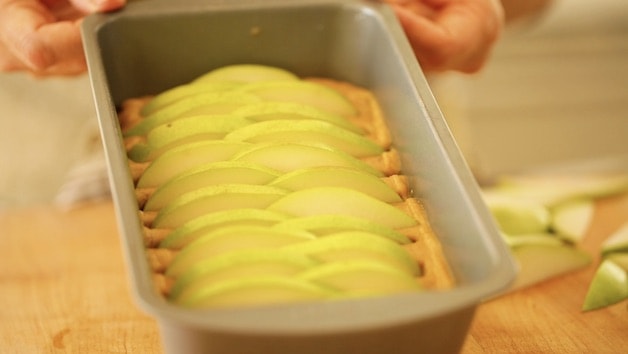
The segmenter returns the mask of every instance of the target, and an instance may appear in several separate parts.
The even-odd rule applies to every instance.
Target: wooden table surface
[[[0,353],[162,353],[156,322],[136,308],[131,298],[111,202],[89,204],[67,212],[47,206],[0,211]],[[464,353],[615,353],[628,352],[628,308],[625,302],[595,312],[581,313],[580,308],[596,264],[588,268],[488,302],[480,306],[463,350]],[[598,202],[594,222],[583,246],[595,255],[601,241],[622,223],[628,220],[628,194]]]

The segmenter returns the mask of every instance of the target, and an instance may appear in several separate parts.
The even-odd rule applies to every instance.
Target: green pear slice
[[[137,143],[129,152],[129,158],[137,162],[144,162],[152,160],[164,152],[174,147],[198,141],[223,139],[229,133],[251,124],[252,121],[240,116],[230,114],[226,115],[201,115],[182,118],[156,127],[148,133],[145,143]]]
[[[240,161],[245,161],[260,164],[284,172],[288,172],[305,168],[321,166],[334,166],[358,169],[376,176],[383,176],[382,172],[377,170],[363,161],[356,158],[341,151],[324,146],[290,143],[270,143],[266,144],[257,144],[233,157],[233,160]]]
[[[324,263],[309,269],[299,275],[299,279],[303,279],[326,287],[330,287],[336,289],[344,295],[350,297],[380,295],[412,291],[416,291],[421,289],[419,282],[411,275],[394,268],[381,263],[364,260],[352,260],[352,261]]]
[[[325,186],[349,188],[366,194],[387,203],[394,203],[403,201],[396,191],[378,177],[360,170],[353,169],[342,167],[333,167],[321,166],[301,169],[286,173],[273,180],[269,185],[285,188],[293,191]]]
[[[351,122],[344,117],[325,112],[308,105],[288,102],[262,102],[260,103],[244,106],[234,111],[234,114],[241,115],[255,121],[284,120],[312,120],[328,122],[342,128],[349,130],[358,134],[363,134],[365,130]]]
[[[611,174],[607,175],[531,175],[505,176],[493,187],[487,188],[487,192],[496,192],[502,195],[508,195],[514,198],[521,199],[543,204],[548,207],[570,200],[587,198],[594,199],[617,194],[628,191],[628,177],[624,174]]]
[[[282,188],[259,185],[237,184],[222,184],[202,188],[189,192],[178,197],[159,211],[152,224],[156,228],[176,228],[195,218],[202,216],[204,214],[225,210],[247,208],[265,208],[283,196],[287,195],[288,191]]]
[[[234,142],[219,141],[209,141],[195,142],[175,147],[165,152],[151,162],[142,174],[137,183],[137,188],[157,187],[179,174],[204,164],[221,161],[229,160],[238,153],[244,150],[249,149],[252,145],[248,143]]]
[[[170,232],[160,243],[160,247],[165,248],[180,249],[204,234],[224,226],[233,226],[237,225],[244,226],[269,226],[288,219],[287,215],[262,209],[248,209],[232,209],[205,214],[186,223]]]
[[[610,260],[627,271],[628,271],[628,252],[615,252],[605,256],[604,259],[606,259]]]
[[[292,244],[311,241],[316,238],[312,234],[302,230],[278,230],[266,227],[254,226],[244,226],[237,225],[233,226],[226,226],[210,232],[200,237],[183,248],[174,258],[166,270],[167,276],[178,277],[196,265],[200,261],[239,250],[254,249],[274,249]]]
[[[388,227],[372,221],[360,218],[342,215],[315,215],[304,217],[290,218],[277,223],[274,227],[290,229],[294,228],[306,230],[322,237],[328,235],[346,231],[362,231],[372,233],[400,244],[407,244],[411,242],[408,237],[395,230]]]
[[[613,258],[604,259],[597,269],[593,279],[590,285],[583,304],[583,311],[589,311],[598,309],[612,305],[628,299],[628,253],[623,254],[613,254]]]
[[[210,92],[221,92],[230,90],[239,85],[239,83],[222,81],[224,82],[213,81],[215,82],[200,82],[192,84],[186,84],[175,87],[162,92],[155,96],[142,107],[141,114],[145,117],[177,101],[187,97]]]
[[[291,254],[287,252],[273,249],[250,249],[231,252],[202,260],[182,274],[175,282],[169,293],[169,299],[185,302],[187,297],[195,293],[201,288],[217,282],[232,279],[251,277],[276,276],[293,276],[319,263],[315,260],[302,254]]]
[[[205,82],[227,82],[246,83],[264,81],[295,81],[300,79],[293,73],[281,68],[271,66],[256,64],[235,64],[226,66],[220,67],[200,76],[193,81],[194,84]]]
[[[305,254],[313,258],[322,262],[338,262],[356,260],[367,260],[384,264],[412,275],[420,275],[421,271],[417,263],[407,251],[403,247],[391,240],[384,238],[379,235],[368,232],[360,231],[347,231],[328,235],[309,242],[296,244],[284,247],[285,250],[292,253]]]
[[[394,229],[398,229],[415,226],[416,220],[400,209],[390,204],[386,203],[360,192],[345,188],[333,187],[319,187],[293,192],[282,197],[270,205],[267,209],[297,216],[307,216],[327,214],[336,214],[356,217],[372,221]]]
[[[336,293],[329,289],[300,279],[281,277],[254,277],[252,278],[229,280],[210,285],[200,289],[193,296],[189,296],[181,305],[192,308],[220,308],[243,307],[259,306],[323,300],[332,298]]]
[[[252,83],[241,86],[236,91],[249,93],[257,96],[265,101],[276,102],[287,102],[298,103],[312,106],[323,111],[345,117],[356,115],[356,109],[351,102],[338,92],[321,84],[299,80],[300,81],[269,81]]]
[[[512,237],[508,237],[507,241],[511,248],[512,253],[519,265],[520,271],[510,290],[514,290],[526,287],[543,281],[561,275],[583,268],[590,264],[592,260],[590,255],[583,251],[574,247],[569,246],[559,239],[549,234],[540,234],[538,235],[520,235]]]
[[[602,255],[606,256],[612,253],[619,252],[628,252],[628,221],[622,225],[615,231],[602,243],[601,248]]]
[[[146,135],[157,126],[171,122],[184,117],[205,114],[228,114],[245,105],[256,103],[262,101],[259,97],[241,92],[231,91],[215,92],[201,93],[183,98],[147,116],[136,125],[124,132],[124,136],[129,136]]]
[[[567,239],[572,242],[577,243],[583,239],[592,221],[595,207],[594,202],[588,199],[583,199],[579,200],[573,200],[559,204],[552,209],[551,228],[556,234]]]
[[[521,235],[539,233],[548,231],[551,220],[551,215],[549,209],[542,204],[522,199],[518,199],[496,194],[484,194],[484,198],[501,231],[509,235]]]
[[[245,141],[255,143],[282,142],[291,143],[322,144],[347,153],[356,157],[365,157],[379,155],[385,150],[373,141],[363,136],[350,131],[327,122],[311,120],[272,120],[255,123],[243,126],[229,133],[225,136],[224,140]]]
[[[279,176],[279,172],[263,166],[253,164],[234,161],[220,161],[218,162],[210,163],[187,171],[169,180],[163,184],[158,186],[149,198],[144,206],[144,210],[158,210],[164,207],[180,195],[205,187],[213,185],[226,184],[241,184],[264,185],[274,180]]]

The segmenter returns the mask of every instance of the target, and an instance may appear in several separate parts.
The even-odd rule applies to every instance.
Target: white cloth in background
[[[65,208],[71,208],[85,202],[92,201],[103,200],[110,197],[110,189],[107,164],[102,145],[99,131],[95,121],[93,124],[88,124],[80,134],[85,141],[81,144],[83,154],[76,159],[66,174],[62,184],[58,190],[53,202],[58,206]]]
[[[101,148],[90,84],[87,75],[78,77],[37,79],[22,73],[0,74],[0,207],[14,207],[61,202],[66,205],[72,200],[77,201],[103,195],[109,191],[102,186],[104,163]],[[77,178],[84,182],[78,183]]]

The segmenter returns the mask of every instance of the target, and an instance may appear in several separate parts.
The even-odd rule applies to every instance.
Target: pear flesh
[[[620,253],[628,253],[628,222],[626,222],[622,225],[603,242],[602,247],[602,255],[605,256],[609,254],[617,252]]]
[[[336,262],[331,262],[315,267],[298,275],[298,278],[307,280],[319,285],[332,288],[341,291],[348,296],[361,296],[384,295],[412,291],[416,291],[421,289],[420,285],[414,277],[408,274],[401,272],[382,264],[363,260],[358,261]]]
[[[137,183],[137,188],[157,187],[165,183],[172,178],[187,171],[198,167],[204,164],[228,160],[242,151],[250,148],[251,144],[239,142],[211,141],[202,141],[183,145],[172,149],[166,152],[151,162],[142,174]]]
[[[319,263],[306,255],[292,254],[281,250],[269,249],[249,249],[228,253],[199,261],[178,278],[169,294],[169,298],[178,302],[185,301],[186,297],[191,296],[201,288],[216,282],[250,277],[277,276],[289,277],[299,273]]]
[[[562,240],[547,234],[540,234],[538,235],[523,235],[512,237],[511,236],[508,243],[515,258],[520,268],[520,272],[514,283],[509,290],[512,291],[524,288],[585,267],[592,263],[592,257],[587,253],[579,249],[567,246]]]
[[[402,202],[402,197],[395,191],[378,177],[360,170],[342,167],[330,167],[322,166],[320,167],[305,168],[286,173],[273,180],[269,185],[280,187],[294,191],[318,187],[339,187],[356,190],[388,203],[395,203]]]
[[[411,257],[407,251],[392,241],[370,232],[360,231],[344,231],[318,238],[310,242],[291,245],[284,248],[297,254],[305,254],[313,258],[322,262],[332,262],[358,260],[368,260],[374,262],[381,263],[394,268],[398,268],[402,272],[417,276],[422,273],[416,261]]]
[[[410,243],[411,241],[407,236],[396,230],[373,221],[361,218],[344,215],[338,215],[322,214],[303,217],[294,217],[288,218],[278,223],[275,227],[280,228],[294,228],[303,229],[313,233],[320,237],[346,231],[363,231],[372,233],[393,241],[401,245]]]
[[[159,126],[149,132],[145,143],[135,145],[129,152],[129,157],[133,160],[139,162],[151,161],[164,152],[174,147],[197,141],[214,140],[221,140],[229,133],[252,123],[250,120],[233,114],[227,114],[223,115],[197,115],[179,119],[170,123]]]
[[[160,243],[160,247],[178,250],[184,247],[191,242],[200,237],[204,234],[226,226],[233,226],[237,225],[244,226],[264,226],[268,227],[279,223],[288,219],[287,215],[270,211],[264,209],[243,208],[239,209],[232,209],[209,213],[204,214],[187,222],[171,231]]]
[[[199,261],[238,250],[265,249],[272,249],[291,244],[309,241],[315,239],[313,235],[307,232],[300,230],[274,230],[263,227],[247,226],[239,226],[225,227],[208,233],[199,238],[188,245],[176,255],[172,262],[166,270],[166,274],[170,276],[177,277],[194,267]]]
[[[136,125],[124,132],[124,136],[140,136],[145,135],[155,128],[164,124],[170,123],[182,118],[202,114],[228,114],[243,106],[258,103],[263,100],[259,97],[241,92],[229,91],[224,92],[214,92],[202,93],[186,97],[171,104],[147,116]]]
[[[260,122],[272,120],[313,120],[326,122],[359,134],[363,134],[364,130],[354,124],[344,117],[326,112],[305,104],[286,102],[261,102],[256,104],[246,105],[234,111],[233,113],[245,117],[254,121]]]
[[[380,157],[391,148],[353,122],[359,113],[345,94],[320,83],[303,80],[286,70],[260,65],[244,64],[219,68],[199,77],[190,83],[178,86],[154,96],[140,111],[144,118],[123,132],[129,158],[139,172],[136,183],[144,225],[160,237],[159,248],[171,257],[163,273],[172,286],[163,291],[173,303],[192,308],[248,306],[372,296],[421,290],[422,265],[403,247],[414,241],[403,233],[419,226],[404,198],[383,179],[389,175],[374,167]]]
[[[265,101],[276,102],[288,102],[309,105],[315,108],[331,114],[339,115],[345,117],[356,115],[356,110],[350,102],[343,96],[339,93],[325,86],[315,83],[298,80],[296,81],[273,81],[257,82],[244,85],[236,89],[236,92],[241,92],[254,95]]]
[[[378,176],[382,176],[381,172],[375,169],[363,161],[341,151],[329,147],[314,144],[292,143],[269,143],[258,145],[254,144],[250,149],[241,152],[232,158],[233,160],[240,161],[245,161],[260,164],[277,170],[283,172],[288,172],[305,168],[323,166],[333,166],[357,169]]]
[[[628,221],[622,225],[603,242],[601,251],[602,259],[596,271],[587,293],[583,306],[583,311],[588,311],[603,308],[620,302],[628,299]]]
[[[246,83],[272,81],[295,81],[300,79],[296,75],[291,72],[284,69],[265,65],[253,64],[240,64],[221,67],[215,69],[196,78],[193,82],[193,84],[212,82],[223,82]]]
[[[187,97],[203,93],[214,92],[223,92],[235,88],[239,83],[223,81],[221,82],[212,82],[181,85],[163,92],[154,97],[144,106],[142,108],[141,112],[143,116],[148,116],[161,109],[171,104]]]
[[[628,299],[628,253],[618,254],[603,260],[597,269],[593,279],[590,285],[583,304],[583,311],[590,311],[606,307]]]
[[[586,235],[594,215],[596,200],[628,191],[628,177],[622,174],[610,175],[506,176],[501,178],[498,184],[483,190],[485,198],[507,243],[520,266],[520,273],[510,291],[536,284],[545,280],[580,269],[592,263],[592,256],[577,248]],[[628,286],[626,273],[628,268],[628,222],[610,236],[601,246],[602,261],[598,266],[583,304],[583,312],[603,308],[628,298]]]
[[[349,120],[359,112],[343,95],[321,84],[301,80],[289,71],[264,65],[242,64],[215,69],[187,84],[181,85],[157,95],[142,108],[143,121],[123,132],[125,137],[141,140],[129,152],[129,159],[147,166],[135,184],[138,189],[151,190],[142,210],[157,213],[150,227],[171,230],[160,245],[177,252],[166,273],[176,280],[170,295],[174,302],[191,307],[243,306],[327,299],[420,290],[416,277],[420,275],[419,265],[401,246],[412,241],[398,231],[416,226],[416,221],[395,204],[402,202],[400,196],[379,179],[384,175],[360,159],[381,154],[389,146],[379,146],[364,135],[364,131]],[[485,197],[498,226],[522,269],[512,290],[529,286],[591,264],[591,257],[577,247],[587,231],[592,217],[594,199],[628,191],[628,178],[624,176],[570,177],[505,176],[496,187],[484,189]],[[593,310],[628,298],[627,270],[628,230],[627,226],[609,238],[602,248],[603,259],[592,283],[583,310]]]
[[[298,120],[294,121],[286,120],[270,120],[240,127],[231,132],[224,137],[225,140],[244,141],[256,143],[275,142],[322,144],[347,153],[356,157],[365,157],[379,155],[384,151],[384,148],[378,145],[373,141],[365,137],[327,122],[311,120]]]
[[[242,184],[263,185],[275,180],[280,174],[276,171],[259,165],[229,161],[219,161],[221,162],[210,163],[185,172],[161,185],[153,192],[144,206],[144,210],[155,211],[160,209],[171,203],[174,199],[184,194],[207,186],[223,184]]]
[[[152,225],[158,228],[176,228],[195,218],[208,213],[225,210],[247,208],[265,208],[289,193],[287,190],[279,188],[268,186],[241,184],[222,184],[218,185],[210,186],[189,192],[178,197],[165,207],[159,211]]]
[[[545,206],[536,203],[517,200],[504,199],[506,200],[487,200],[488,206],[500,229],[504,233],[508,235],[521,235],[539,233],[547,231],[550,225],[550,212]]]
[[[582,241],[586,233],[593,218],[594,210],[595,206],[592,200],[585,199],[583,200],[576,200],[559,204],[552,209],[552,218],[551,227],[557,234],[575,243]]]
[[[331,289],[300,279],[268,276],[266,277],[254,277],[242,279],[233,279],[215,283],[199,289],[194,294],[179,302],[182,306],[193,308],[222,308],[245,307],[284,304],[328,299],[337,293]]]
[[[334,290],[334,295],[346,297],[380,295],[421,289],[415,277],[420,272],[416,263],[405,250],[396,247],[395,243],[372,234],[359,232],[346,232],[315,239],[305,242],[286,243],[278,248],[259,248],[260,244],[248,249],[250,245],[194,262],[194,258],[202,254],[212,253],[217,236],[210,234],[195,242],[189,249],[180,253],[166,272],[170,275],[179,275],[169,295],[172,300],[178,303],[188,303],[206,288],[211,288],[223,282],[234,284],[245,283],[252,277],[270,277],[296,279]],[[270,233],[264,235],[275,242],[283,243]],[[240,237],[259,237],[252,234],[246,235]],[[245,230],[234,226],[233,230]],[[224,234],[224,230],[213,234]]]
[[[349,216],[373,221],[394,229],[400,229],[414,226],[418,223],[408,214],[394,206],[360,192],[344,188],[334,187],[320,187],[292,192],[278,199],[269,205],[267,209],[297,216],[309,216],[331,214]]]

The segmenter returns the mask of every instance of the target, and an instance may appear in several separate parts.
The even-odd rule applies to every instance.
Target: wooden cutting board
[[[25,209],[0,211],[0,353],[162,353],[156,322],[138,310],[132,301],[111,202],[102,202],[67,211],[58,210],[47,206]],[[463,351],[467,353],[622,353],[628,348],[628,307],[626,302],[598,311],[583,314],[580,310],[585,291],[595,269],[593,265],[588,268],[494,300],[480,306]],[[599,202],[594,222],[583,247],[595,254],[599,243],[623,222],[628,220],[628,195]]]
[[[594,256],[594,261],[589,267],[572,273],[496,299],[479,307],[471,331],[464,348],[463,353],[562,353],[628,353],[628,305],[627,301],[602,309],[585,313],[581,311],[583,301],[599,260],[599,246],[611,233],[628,220],[628,194],[618,197],[601,200],[597,204],[593,222],[582,244],[582,248]]]

